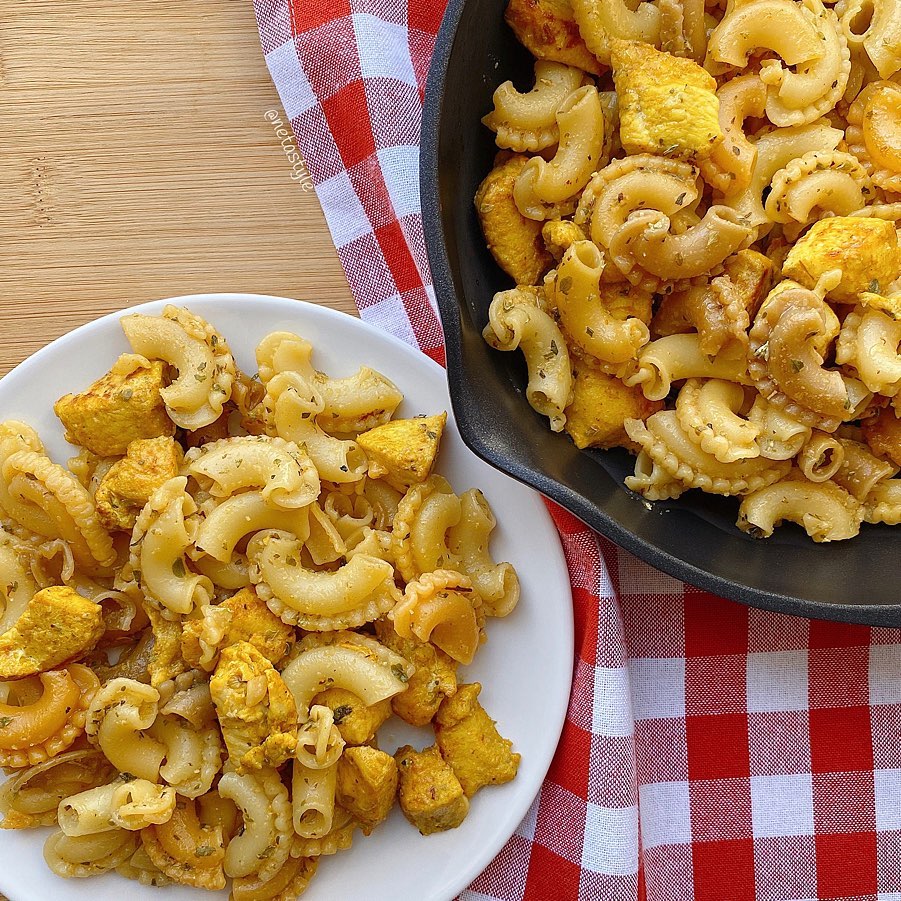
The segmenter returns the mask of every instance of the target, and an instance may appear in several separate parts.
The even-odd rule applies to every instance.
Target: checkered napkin
[[[572,697],[561,743],[540,795],[513,838],[461,898],[494,901],[633,901],[716,901],[830,899],[901,901],[901,632],[805,620],[752,610],[706,594],[659,573],[595,535],[569,514],[551,506],[571,572],[576,616],[576,653]],[[254,0],[263,50],[318,195],[362,317],[444,362],[442,335],[425,252],[418,195],[419,123],[426,75],[445,0]]]

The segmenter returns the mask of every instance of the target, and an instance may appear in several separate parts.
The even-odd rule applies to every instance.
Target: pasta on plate
[[[635,455],[634,472],[624,483],[647,501],[674,500],[691,488],[740,498],[737,526],[753,537],[769,537],[782,521],[798,523],[815,542],[852,539],[865,522],[899,522],[897,480],[901,457],[901,9],[895,0],[736,0],[705,4],[689,0],[575,0],[567,4],[508,2],[506,21],[535,58],[533,87],[520,91],[508,80],[498,87],[482,124],[494,132],[499,153],[476,194],[475,207],[489,251],[516,285],[493,295],[482,334],[498,352],[520,351],[526,364],[525,398],[534,410],[581,448],[625,448]],[[415,634],[437,615],[416,612],[417,627],[405,612],[403,634]],[[397,560],[407,579],[419,576],[410,547]],[[441,630],[447,629],[449,603],[445,601]]]
[[[513,780],[520,759],[478,702],[479,683],[464,684],[457,665],[469,663],[487,637],[486,620],[511,614],[520,598],[519,579],[511,563],[493,559],[490,544],[497,523],[487,500],[476,487],[459,494],[434,470],[447,415],[394,418],[403,394],[387,377],[365,366],[347,378],[333,378],[315,369],[313,345],[291,332],[272,332],[257,346],[258,377],[240,372],[223,335],[190,310],[167,307],[161,316],[126,315],[121,324],[134,349],[84,392],[64,395],[55,408],[78,452],[65,467],[48,459],[39,436],[25,422],[0,422],[0,763],[10,776],[0,790],[1,828],[57,827],[44,844],[45,861],[56,875],[78,879],[113,871],[149,886],[179,884],[217,891],[230,884],[234,901],[296,898],[310,885],[321,858],[349,848],[357,830],[368,836],[395,806],[424,834],[460,825],[476,788]],[[428,794],[403,774],[420,753],[407,745],[394,755],[378,747],[379,729],[392,714],[429,732],[421,759],[441,771],[441,794]],[[454,740],[442,750],[441,729],[452,720]],[[462,714],[451,706],[459,692],[468,699]]]

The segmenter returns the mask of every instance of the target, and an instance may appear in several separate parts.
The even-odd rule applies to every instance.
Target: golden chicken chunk
[[[516,206],[513,195],[515,181],[529,159],[526,155],[514,154],[490,171],[480,185],[475,196],[475,205],[487,246],[498,264],[518,285],[534,285],[553,264],[553,258],[547,250],[541,235],[542,223],[524,217]]]
[[[240,641],[221,652],[219,662],[210,682],[210,690],[230,759],[240,773],[280,765],[294,753],[297,742],[297,711],[293,696],[272,664],[250,642]]]
[[[67,586],[53,586],[41,590],[34,594],[12,628],[0,635],[0,680],[25,678],[51,669],[82,655],[95,646],[105,629],[100,605],[83,597]]]
[[[114,463],[101,479],[95,493],[95,502],[101,522],[109,530],[129,531],[133,529],[138,515],[156,489],[178,474],[183,455],[178,444],[171,437],[158,437],[147,439],[136,439],[128,445],[125,457]]]
[[[549,252],[558,263],[568,249],[574,242],[587,239],[585,233],[580,226],[570,220],[562,219],[547,220],[542,227],[542,237]]]
[[[295,641],[295,630],[273,614],[252,588],[245,588],[223,601],[214,608],[220,621],[227,623],[212,635],[205,617],[185,621],[181,638],[181,649],[185,660],[193,667],[200,667],[206,653],[210,662],[206,668],[212,669],[212,659],[216,651],[242,641],[248,642],[273,664],[278,664],[293,648]]]
[[[842,274],[840,284],[828,293],[835,300],[848,303],[855,302],[859,294],[866,292],[877,294],[901,275],[901,249],[893,223],[878,218],[846,217],[833,217],[817,221],[790,251],[783,267],[783,275],[796,281],[808,288],[813,288],[821,276],[831,270],[840,270]]]
[[[388,816],[393,805],[398,785],[398,765],[391,755],[372,747],[359,746],[346,748],[337,763],[336,802],[351,814],[360,824],[363,832],[367,835]]]
[[[509,0],[504,18],[517,38],[535,57],[577,67],[596,75],[601,74],[602,68],[599,62],[587,48],[575,20],[570,0]]]
[[[620,380],[601,371],[582,359],[573,358],[574,379],[572,401],[566,409],[566,420],[565,429],[578,448],[595,447],[604,448],[633,446],[624,429],[625,419],[636,418],[643,420],[664,407],[663,401],[650,401],[644,395],[640,386],[628,387]]]
[[[327,706],[332,710],[335,724],[341,736],[347,745],[363,745],[371,741],[380,727],[391,716],[391,700],[387,699],[367,706],[360,697],[348,690],[335,687],[321,692],[314,697],[313,704]]]
[[[467,797],[471,797],[483,786],[506,783],[515,777],[521,757],[512,751],[512,742],[500,736],[493,721],[478,701],[481,685],[477,683],[459,685],[457,693],[442,702],[433,722],[438,747],[444,759],[453,770]]]
[[[706,158],[722,137],[719,121],[719,101],[716,95],[717,81],[694,61],[662,52],[643,42],[612,39],[610,43],[614,81],[619,100],[621,142],[628,154],[650,153],[693,162]]]
[[[409,678],[406,691],[394,696],[390,701],[393,712],[408,723],[417,726],[427,725],[433,718],[444,698],[453,695],[457,689],[456,669],[458,664],[445,653],[430,643],[401,638],[390,623],[378,619],[375,624],[377,636],[382,643],[406,659],[415,666],[415,671]]]
[[[84,447],[102,457],[122,456],[133,440],[175,435],[175,425],[167,416],[160,392],[164,384],[164,365],[161,361],[148,362],[145,358],[131,354],[123,354],[109,372],[80,394],[67,394],[56,402],[53,409],[66,430],[65,437],[67,441]]]
[[[406,744],[394,754],[398,764],[399,784],[398,798],[402,812],[409,822],[417,828],[423,836],[455,828],[463,821],[469,811],[469,801],[457,777],[434,745],[420,752]]]
[[[188,667],[181,653],[181,639],[184,620],[169,620],[164,618],[160,610],[156,606],[146,605],[145,609],[149,619],[153,640],[150,648],[147,669],[151,685],[157,688],[164,683],[187,671]]]
[[[412,485],[423,481],[430,475],[436,459],[447,418],[446,411],[434,416],[392,420],[359,435],[357,441],[369,458],[369,478],[381,478],[397,490],[405,491]]]
[[[901,421],[892,407],[886,407],[875,416],[862,422],[862,431],[864,440],[872,452],[878,456],[890,459],[896,466],[901,466]]]

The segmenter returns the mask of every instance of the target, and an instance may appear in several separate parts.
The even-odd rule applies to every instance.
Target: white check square
[[[747,658],[747,708],[749,713],[808,710],[808,652],[800,651],[783,651],[749,654]]]
[[[585,835],[581,864],[583,868],[598,873],[613,875],[625,875],[637,872],[638,866],[638,808],[634,806],[623,808],[607,808],[588,802],[586,812]]]
[[[297,51],[292,41],[281,45],[266,55],[266,60],[273,82],[278,86],[280,98],[286,115],[289,120],[316,105],[316,99],[298,58]]]
[[[417,84],[412,64],[406,29],[398,25],[389,23],[375,16],[367,14],[354,14],[353,19],[354,29],[358,46],[361,73],[364,78],[384,78],[391,79],[415,86]]]
[[[639,720],[680,717],[685,717],[685,658],[632,658],[629,662],[633,709],[635,718]]]
[[[639,806],[643,848],[651,848],[666,845],[675,845],[691,842],[691,821],[689,785],[687,781],[649,783],[639,787]]]
[[[814,813],[812,779],[811,774],[787,774],[781,775],[751,776],[751,807],[754,838],[773,838],[783,836],[814,835]]]

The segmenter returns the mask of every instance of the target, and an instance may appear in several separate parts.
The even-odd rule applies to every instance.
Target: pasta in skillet
[[[487,636],[486,619],[512,613],[521,589],[513,564],[494,558],[490,541],[497,523],[488,501],[476,487],[459,494],[434,469],[447,416],[395,418],[403,394],[388,378],[365,366],[340,379],[317,370],[311,343],[286,331],[269,334],[256,347],[260,384],[239,372],[223,335],[191,311],[167,307],[161,316],[125,316],[122,325],[137,354],[123,356],[97,383],[57,404],[68,438],[82,442],[68,469],[50,460],[37,433],[23,422],[0,422],[0,763],[11,775],[0,789],[1,828],[56,827],[43,846],[46,863],[59,876],[82,879],[113,871],[146,885],[230,889],[234,901],[298,897],[314,878],[320,859],[350,848],[358,831],[368,836],[398,800],[413,825],[443,802],[399,790],[400,768],[392,755],[376,748],[380,728],[393,713],[431,732],[425,743],[434,745],[437,719],[458,690],[457,664],[470,662]],[[512,780],[520,758],[499,734],[472,757],[488,785]],[[464,727],[483,738],[495,724],[479,706]],[[446,777],[462,798],[461,784],[448,761]],[[459,826],[465,808],[440,828]]]
[[[573,1],[571,22],[549,8],[544,42],[523,28],[516,0],[509,0],[508,19],[516,35],[536,54],[534,89],[521,94],[507,81],[494,94],[494,108],[484,119],[502,150],[476,194],[476,208],[490,252],[516,285],[493,295],[482,337],[499,352],[521,351],[527,363],[526,400],[555,432],[566,431],[579,449],[623,447],[637,456],[625,486],[650,501],[674,500],[692,488],[741,498],[737,526],[756,538],[769,537],[782,521],[797,523],[815,541],[845,540],[857,535],[862,521],[895,522],[893,480],[901,459],[901,369],[901,6],[893,0],[731,0],[727,3]],[[454,554],[444,550],[419,563],[411,532],[399,534],[395,518],[395,559],[406,580],[445,566]],[[581,38],[580,53],[563,57],[548,44],[556,30]],[[421,508],[443,508],[446,528],[456,528],[452,501],[415,498]],[[491,611],[490,588],[466,568]],[[588,113],[596,95],[615,115]],[[501,241],[495,211],[503,209],[508,225]],[[518,151],[513,182],[506,175],[513,164],[507,148]],[[547,219],[536,238],[533,222]],[[401,523],[411,517],[402,503]]]

